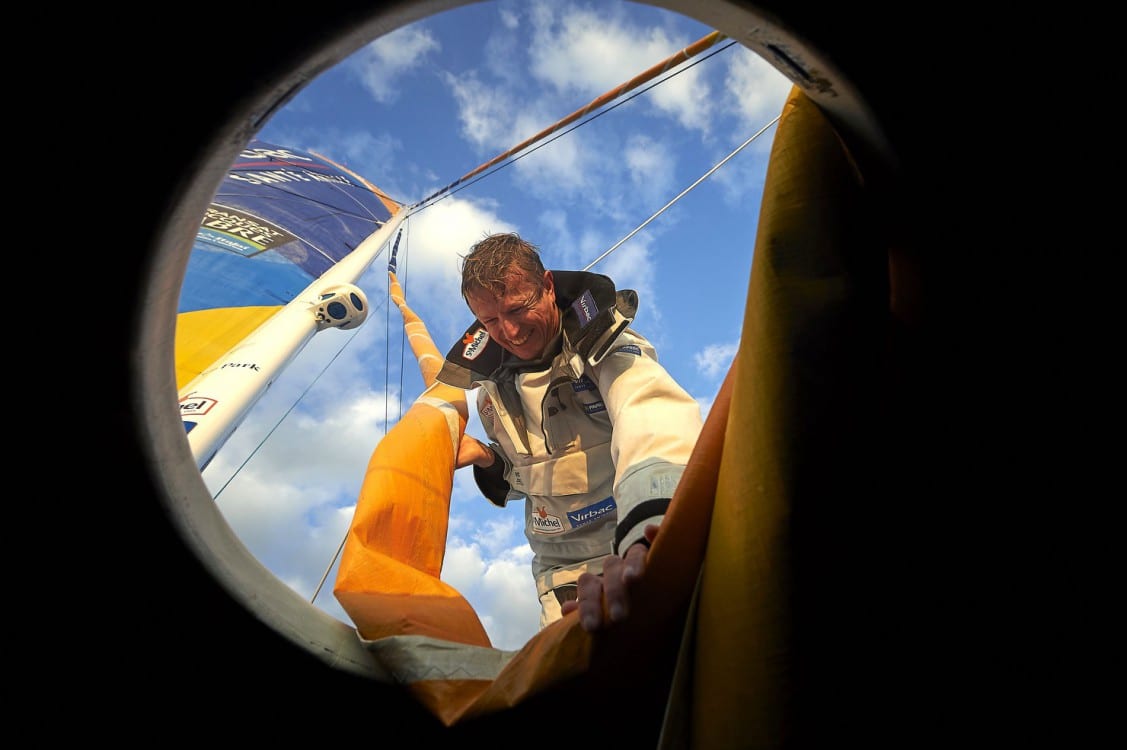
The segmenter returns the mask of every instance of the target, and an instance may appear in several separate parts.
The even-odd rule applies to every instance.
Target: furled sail
[[[474,645],[489,646],[489,639],[475,612],[459,593],[439,578],[444,557],[456,451],[463,436],[468,414],[464,392],[435,380],[442,358],[419,317],[408,306],[394,271],[389,270],[391,296],[403,315],[405,331],[424,378],[426,388],[402,418],[377,445],[368,466],[343,552],[334,593],[364,639],[403,634],[426,635]]]

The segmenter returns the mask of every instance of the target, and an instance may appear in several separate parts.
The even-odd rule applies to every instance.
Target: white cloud
[[[479,150],[480,154],[492,156],[498,144],[507,144],[500,151],[517,142],[510,137],[512,130],[511,119],[499,114],[513,111],[515,104],[508,93],[484,82],[476,72],[469,71],[459,75],[446,72],[442,78],[457,102],[459,109],[458,115],[461,126],[461,135]]]
[[[386,103],[393,101],[398,95],[396,85],[398,78],[408,71],[422,65],[428,54],[442,49],[440,45],[427,29],[416,26],[406,26],[376,40],[348,59],[347,63],[376,101]]]
[[[540,610],[530,566],[531,550],[525,545],[502,552],[501,556],[490,558],[483,557],[481,545],[452,537],[448,545],[443,567],[442,579],[458,590],[478,613],[494,647],[510,650],[520,649],[539,629]]]
[[[757,54],[737,44],[729,51],[727,76],[725,80],[726,106],[740,116],[749,135],[781,113],[781,107],[792,88],[791,82]]]
[[[630,183],[643,202],[652,206],[655,211],[668,202],[670,196],[676,195],[680,191],[675,189],[674,177],[676,158],[664,144],[647,135],[635,134],[629,137],[623,157],[629,171]]]
[[[713,344],[693,355],[699,372],[711,378],[717,378],[726,374],[739,347],[739,341],[723,344]]]
[[[498,12],[501,22],[505,29],[512,31],[517,29],[519,26],[519,17],[516,13],[505,7],[499,7]]]
[[[537,52],[533,56],[532,73],[559,93],[580,94],[594,98],[620,86],[697,40],[674,38],[661,26],[634,24],[616,7],[593,9],[567,5],[537,3],[534,7],[533,18],[534,31],[530,44]],[[683,127],[707,132],[711,109],[711,94],[707,85],[695,69],[690,69],[653,90],[646,100],[648,104],[674,117]]]

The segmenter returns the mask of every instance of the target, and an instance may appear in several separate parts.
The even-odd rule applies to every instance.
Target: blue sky
[[[482,2],[434,16],[378,39],[314,80],[266,124],[257,137],[275,144],[319,152],[359,173],[394,198],[412,205],[713,31],[695,20],[646,5],[621,2],[504,2]],[[514,230],[539,246],[549,268],[583,269],[623,239],[779,114],[791,83],[753,53],[725,39],[680,68],[717,54],[481,180],[468,180],[458,190],[411,217],[400,246],[399,275],[411,307],[423,318],[440,351],[446,351],[472,319],[458,292],[458,258],[486,233]],[[204,478],[233,529],[262,563],[307,600],[328,573],[313,604],[345,622],[351,622],[332,595],[337,553],[350,522],[368,459],[379,440],[422,391],[422,379],[402,335],[402,318],[387,301],[386,258],[380,257],[361,281],[373,311],[356,331],[323,331],[295,358],[204,472]],[[739,339],[772,128],[592,268],[640,294],[634,327],[656,344],[660,360],[708,411]],[[471,601],[496,648],[518,649],[536,632],[539,618],[520,503],[498,510],[478,494],[468,469],[456,472],[443,578]],[[472,407],[468,433],[484,435]]]

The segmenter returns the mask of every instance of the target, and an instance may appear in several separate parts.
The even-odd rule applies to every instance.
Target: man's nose
[[[500,322],[503,333],[508,337],[514,336],[519,333],[519,324],[514,318],[503,318]]]

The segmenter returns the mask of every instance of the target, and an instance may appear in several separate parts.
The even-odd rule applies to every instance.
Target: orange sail
[[[490,646],[489,639],[474,610],[460,593],[439,579],[445,550],[456,451],[465,429],[467,410],[464,392],[434,380],[442,360],[421,319],[408,307],[395,274],[389,272],[393,300],[399,305],[409,339],[428,387],[378,445],[371,456],[341,560],[333,594],[355,624],[361,637],[372,640],[391,635],[425,635],[478,646]]]

